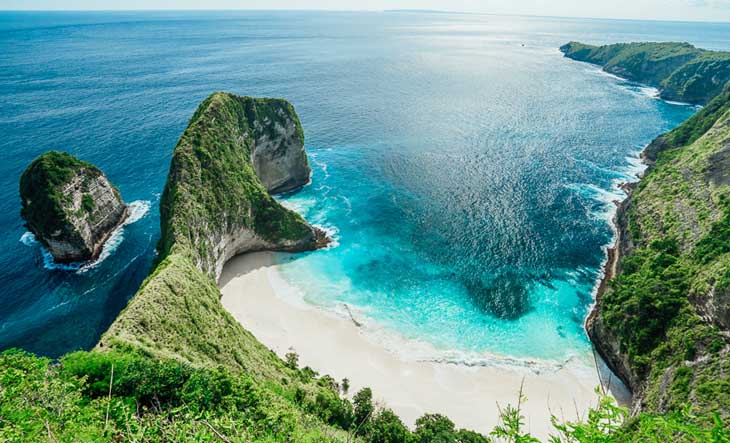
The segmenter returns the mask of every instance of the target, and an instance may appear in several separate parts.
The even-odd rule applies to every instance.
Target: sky
[[[94,10],[179,9],[304,9],[327,10],[374,10],[378,11],[392,9],[425,9],[466,12],[548,16],[608,18],[730,22],[730,0],[176,0],[0,0],[0,10],[34,9],[39,10]]]

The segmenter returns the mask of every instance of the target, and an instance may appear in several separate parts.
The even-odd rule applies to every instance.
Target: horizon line
[[[13,12],[39,12],[52,13],[75,12],[119,13],[150,12],[244,12],[248,11],[255,12],[318,12],[341,13],[399,13],[432,14],[475,15],[484,15],[508,17],[545,18],[625,21],[644,21],[678,23],[697,23],[730,24],[730,21],[722,21],[698,19],[678,19],[644,18],[603,17],[587,16],[542,15],[536,14],[513,14],[489,12],[462,11],[427,9],[330,9],[304,8],[231,8],[212,9],[204,8],[163,8],[113,9],[42,9],[26,8],[4,9],[0,8],[0,13]]]

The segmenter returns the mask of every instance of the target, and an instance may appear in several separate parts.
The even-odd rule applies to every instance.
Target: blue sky
[[[97,9],[287,9],[366,10],[404,9],[430,9],[486,13],[589,17],[672,20],[730,21],[730,0],[447,0],[254,0],[40,0],[0,0],[0,9],[39,9],[43,10],[70,9],[76,10]]]

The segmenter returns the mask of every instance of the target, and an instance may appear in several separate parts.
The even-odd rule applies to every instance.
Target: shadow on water
[[[506,273],[489,277],[478,276],[474,278],[463,277],[462,281],[475,305],[482,310],[502,320],[517,320],[528,312],[531,308],[529,300],[529,293],[525,277],[516,273]]]

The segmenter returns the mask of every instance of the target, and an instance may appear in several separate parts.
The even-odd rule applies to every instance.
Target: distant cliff
[[[55,261],[61,263],[84,261],[96,258],[100,253],[104,243],[112,231],[122,223],[129,213],[127,207],[123,202],[118,190],[114,187],[99,169],[64,152],[50,151],[35,159],[22,174],[20,181],[20,193],[22,204],[21,214],[28,228],[51,253]]]
[[[627,43],[598,46],[589,45],[577,42],[570,42],[559,49],[569,58],[603,66],[604,71],[638,82],[645,83],[658,88],[662,99],[679,101],[696,104],[706,104],[719,94],[730,79],[730,52],[710,51],[697,48],[687,43]]]
[[[710,101],[704,108],[677,128],[657,138],[644,152],[644,158],[651,166],[639,183],[630,187],[630,195],[620,206],[616,215],[617,241],[609,256],[605,279],[599,289],[596,306],[586,322],[587,331],[597,349],[612,368],[634,392],[633,411],[663,414],[679,411],[690,405],[703,425],[711,425],[713,413],[726,418],[730,413],[730,93],[723,68],[713,72],[708,80],[697,73],[692,82],[710,86],[710,91],[691,96],[670,97],[687,101]],[[663,97],[671,90],[666,86],[690,63],[697,63],[711,56],[686,44],[635,44],[594,47],[572,43],[562,48],[566,56],[602,64],[607,71],[662,87]],[[712,53],[719,59],[723,53]]]

